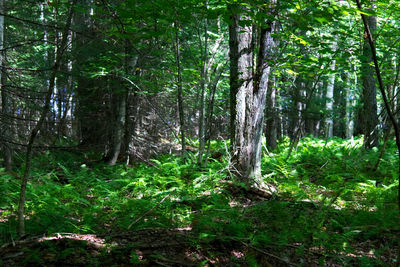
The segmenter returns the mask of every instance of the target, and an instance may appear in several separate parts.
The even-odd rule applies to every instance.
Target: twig
[[[146,212],[141,216],[129,225],[128,228],[129,229],[135,224],[138,222],[150,213],[162,203],[173,193],[177,190],[175,189],[172,191],[167,195],[159,202],[152,208]]]
[[[260,249],[244,242],[241,242],[242,244],[255,250],[261,253],[274,258],[279,260],[291,266],[298,266],[290,262],[275,255]]]

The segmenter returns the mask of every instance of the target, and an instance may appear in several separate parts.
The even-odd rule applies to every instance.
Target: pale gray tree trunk
[[[264,112],[270,68],[268,61],[270,54],[271,44],[273,40],[271,35],[272,29],[270,22],[260,33],[260,50],[256,77],[253,72],[254,67],[253,64],[253,29],[252,25],[247,25],[244,21],[250,21],[250,17],[245,13],[249,10],[235,6],[231,7],[231,23],[229,27],[230,41],[230,58],[231,112],[232,172],[235,177],[251,187],[259,187],[263,185],[263,181],[261,175],[261,141]]]
[[[333,106],[334,98],[333,100],[334,95],[335,81],[335,74],[330,74],[328,81],[327,87],[326,98],[327,99],[326,106],[327,115],[325,121],[326,132],[326,136],[330,138],[331,137],[333,136]],[[330,70],[334,72],[336,68],[336,60],[332,60],[330,68]],[[337,50],[336,49],[336,43],[334,43],[333,46],[333,51]]]
[[[346,138],[352,138],[354,135],[354,113],[355,113],[353,108],[354,104],[354,95],[353,90],[356,91],[358,83],[357,78],[357,70],[355,64],[353,67],[354,73],[353,71],[354,76],[354,80],[350,78],[350,75],[347,76],[349,88],[346,92]],[[354,89],[353,86],[350,86],[351,83],[354,84]]]

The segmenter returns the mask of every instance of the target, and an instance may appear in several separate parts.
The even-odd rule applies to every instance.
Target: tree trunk
[[[88,43],[95,41],[95,37],[93,31],[94,26],[90,13],[92,10],[85,9],[84,12],[77,12],[74,18],[74,23],[83,34],[78,36],[75,32],[76,46],[74,49],[76,53],[74,64],[75,73],[77,73],[77,86],[76,90],[77,106],[75,115],[79,122],[80,145],[83,147],[89,147],[98,151],[104,151],[109,134],[107,134],[108,130],[108,126],[106,122],[109,118],[105,118],[104,105],[104,99],[103,98],[105,94],[102,90],[103,86],[99,85],[101,81],[96,81],[95,78],[90,78],[86,71],[86,67],[90,64],[88,54],[93,53],[89,49]],[[92,6],[94,0],[80,0],[79,4],[83,6]]]
[[[374,70],[371,64],[373,62],[372,55],[371,47],[368,42],[368,38],[365,33],[364,37],[363,56],[361,62],[362,62],[361,69],[361,77],[363,86],[362,97],[362,103],[363,105],[362,112],[365,118],[362,123],[363,127],[364,139],[364,144],[365,148],[369,149],[375,147],[379,145],[378,132],[377,126],[378,126],[377,106],[376,93],[376,86],[375,79],[373,74]],[[372,16],[365,17],[369,28],[373,37],[375,33],[377,25],[376,17]]]
[[[208,156],[210,148],[210,144],[212,133],[212,122],[214,110],[215,96],[216,91],[218,83],[221,77],[222,73],[225,68],[225,64],[219,64],[216,70],[216,75],[214,79],[209,86],[211,86],[210,91],[210,98],[208,102],[207,111],[207,116],[205,124],[206,131],[205,142],[208,143],[207,149],[203,163],[202,167],[206,167],[207,166]]]
[[[64,51],[67,44],[67,38],[72,18],[74,7],[77,0],[73,0],[69,10],[68,16],[65,28],[63,32],[61,43],[57,52],[51,75],[49,81],[47,92],[45,98],[45,103],[42,110],[40,117],[36,125],[31,132],[29,140],[27,147],[24,173],[21,181],[21,185],[19,199],[19,204],[17,213],[18,217],[18,234],[21,238],[25,233],[25,222],[24,218],[25,208],[26,188],[30,173],[31,166],[33,145],[36,137],[39,132],[48,113],[50,108],[50,103],[53,91],[55,81],[57,73],[59,69],[62,56]]]
[[[325,121],[326,133],[327,138],[333,137],[333,103],[334,99],[333,98],[334,94],[335,82],[335,76],[334,74],[330,74],[328,81],[327,87],[326,98],[327,99],[326,106],[326,111],[327,113]],[[336,60],[332,60],[332,62],[330,68],[331,71],[335,71],[336,65]],[[336,45],[334,42],[333,47],[333,51],[337,50],[336,49]]]
[[[206,135],[205,102],[206,86],[208,78],[208,68],[207,64],[208,58],[208,33],[207,35],[208,28],[207,24],[208,22],[206,17],[204,20],[204,40],[203,59],[201,73],[200,90],[201,90],[200,94],[200,98],[199,131],[199,147],[197,163],[199,166],[203,166],[203,156],[205,148],[206,139]],[[207,1],[205,1],[205,8],[207,12]]]
[[[2,112],[2,130],[0,130],[2,146],[4,155],[3,156],[4,162],[4,166],[7,171],[11,171],[12,165],[12,149],[10,141],[11,141],[11,127],[10,110],[10,106],[8,94],[5,87],[6,83],[6,62],[5,58],[6,52],[2,49],[4,49],[4,41],[5,31],[4,16],[0,14],[0,62],[1,66],[0,77],[1,84],[0,91],[1,89]],[[4,4],[4,0],[0,0],[0,13],[5,15]]]
[[[181,142],[182,150],[182,155],[185,160],[186,154],[185,131],[185,121],[184,117],[183,98],[182,80],[181,73],[180,45],[179,34],[179,28],[176,22],[175,25],[175,52],[177,68],[177,84],[178,106],[178,113],[180,125]]]
[[[126,116],[126,104],[127,96],[126,92],[123,92],[115,94],[116,107],[115,105],[116,114],[112,136],[111,149],[111,154],[107,164],[111,165],[115,165],[117,161],[120,154],[123,140],[124,129]]]
[[[126,148],[128,140],[124,135],[129,133],[126,128],[127,102],[129,92],[126,88],[122,82],[121,85],[126,89],[119,90],[113,94],[117,101],[115,109],[116,113],[114,127],[112,131],[111,150],[111,154],[108,161],[108,165],[115,165],[121,152],[121,148]],[[124,70],[127,77],[131,74],[130,72],[136,68],[138,57],[130,57],[131,49],[129,42],[125,39],[125,66]],[[124,154],[126,151],[123,151]]]
[[[293,101],[291,106],[291,110],[289,114],[289,127],[288,131],[290,139],[296,142],[302,135],[302,119],[304,106],[303,101],[303,95],[305,90],[305,84],[304,79],[300,76],[303,74],[299,74],[296,78],[292,93],[292,97]]]
[[[346,138],[346,130],[345,126],[346,118],[346,91],[350,90],[346,88],[347,74],[343,72],[340,79],[336,79],[334,90],[334,103],[333,114],[334,112],[333,121],[333,135],[342,138]]]
[[[277,148],[278,131],[277,126],[278,128],[278,119],[277,100],[276,96],[277,92],[276,85],[276,77],[273,77],[269,82],[267,96],[267,101],[266,106],[267,104],[266,113],[266,130],[265,132],[267,147],[273,150]]]
[[[347,84],[349,88],[346,91],[346,118],[345,125],[346,125],[345,129],[346,138],[352,138],[354,135],[354,114],[353,101],[354,95],[351,89],[350,82],[352,82],[352,79],[350,79],[350,75],[347,75],[347,80],[348,80]],[[357,86],[357,76],[356,72],[354,72],[355,79],[354,82],[355,86]],[[354,70],[355,70],[355,66],[354,65]]]
[[[273,40],[271,36],[272,28],[271,22],[266,25],[268,28],[262,30],[260,34],[260,47],[257,71],[257,76],[254,76],[253,69],[253,29],[251,25],[246,25],[251,18],[245,13],[249,10],[236,6],[231,6],[232,13],[231,18],[232,22],[229,26],[230,40],[230,62],[231,74],[230,78],[231,92],[231,112],[232,172],[236,178],[251,187],[260,187],[263,183],[261,175],[261,141],[264,112],[270,68],[267,61],[269,57]]]

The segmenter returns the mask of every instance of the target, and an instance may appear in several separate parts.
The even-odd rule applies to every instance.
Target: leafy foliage
[[[83,163],[81,155],[63,152],[48,153],[36,158],[35,171],[30,184],[27,205],[27,228],[32,235],[58,232],[93,233],[126,232],[131,224],[131,229],[192,227],[192,246],[204,248],[218,244],[245,244],[259,248],[269,248],[271,253],[300,262],[316,252],[320,261],[333,260],[341,264],[378,264],[389,263],[385,257],[395,244],[395,233],[399,230],[396,206],[396,190],[398,183],[395,178],[395,146],[391,142],[378,171],[373,173],[370,168],[377,159],[379,152],[372,150],[367,152],[362,149],[362,139],[345,140],[335,139],[324,140],[307,137],[302,140],[289,161],[284,161],[288,152],[287,141],[283,141],[276,150],[263,158],[262,166],[265,180],[276,184],[281,192],[271,201],[254,201],[248,206],[243,204],[245,196],[236,196],[223,189],[227,162],[210,161],[207,169],[200,169],[190,161],[183,164],[179,157],[171,155],[163,155],[151,161],[132,167],[122,165],[110,166],[92,160],[90,154]],[[14,236],[15,220],[13,216],[18,188],[18,179],[3,172],[2,178],[9,182],[0,184],[3,193],[1,197],[2,222],[0,226],[4,243]],[[245,257],[249,265],[255,264],[261,260],[250,253]],[[214,143],[212,148],[224,151],[223,145]],[[139,260],[135,255],[130,259],[135,262]],[[164,202],[159,202],[168,195]],[[376,245],[363,246],[372,243]]]

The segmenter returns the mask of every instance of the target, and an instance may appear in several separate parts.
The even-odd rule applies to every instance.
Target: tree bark
[[[370,63],[373,63],[372,53],[372,49],[369,43],[367,34],[364,34],[364,41],[363,52],[361,70],[363,88],[362,95],[362,102],[363,106],[362,111],[364,115],[364,119],[362,123],[363,127],[362,126],[364,137],[364,144],[365,148],[369,149],[373,147],[377,147],[379,144],[379,139],[377,126],[378,126],[377,106],[376,93],[376,86],[375,79],[373,74],[374,70]],[[368,16],[366,19],[369,28],[373,37],[376,31],[377,24],[376,17],[372,16]]]
[[[326,135],[328,138],[333,137],[333,107],[335,83],[335,74],[330,74],[328,81],[327,87],[326,98],[327,100],[326,105],[326,109],[327,115],[325,121],[326,131]],[[332,60],[332,62],[330,68],[331,71],[335,71],[336,67],[336,60]],[[332,51],[336,51],[336,43],[335,44],[334,42]]]
[[[200,94],[200,98],[199,131],[199,147],[197,163],[199,166],[203,166],[203,155],[205,150],[206,136],[206,131],[205,106],[205,102],[206,86],[208,78],[208,68],[207,64],[208,58],[208,33],[207,35],[208,28],[207,24],[208,22],[206,17],[204,20],[204,40],[203,57],[201,73],[200,90],[201,90]],[[207,1],[205,1],[205,8],[207,12]]]
[[[90,14],[91,10],[86,9],[82,12],[77,12],[74,18],[74,25],[79,26],[84,34],[75,36],[76,41],[74,49],[76,56],[74,63],[74,69],[77,74],[77,83],[76,94],[77,102],[76,115],[79,124],[80,146],[87,148],[89,147],[98,151],[104,151],[108,140],[109,140],[108,126],[105,122],[104,97],[104,91],[102,91],[103,86],[100,84],[100,80],[95,81],[95,78],[88,77],[87,70],[88,65],[90,64],[88,54],[93,56],[92,51],[88,50],[89,46],[87,44],[96,40],[93,32],[94,24]],[[79,0],[79,6],[91,6],[94,0]]]
[[[10,141],[11,141],[11,129],[10,110],[10,106],[8,94],[5,89],[6,81],[6,61],[5,59],[6,53],[4,49],[4,42],[5,30],[4,15],[0,15],[0,61],[1,67],[0,76],[1,86],[0,84],[2,107],[2,130],[0,130],[2,142],[3,152],[4,166],[7,171],[11,171],[12,167],[12,149]],[[5,14],[4,5],[4,0],[0,0],[0,14]]]
[[[343,72],[339,79],[336,79],[334,90],[334,101],[333,114],[334,112],[333,121],[333,135],[342,138],[346,138],[346,124],[345,126],[346,120],[346,92],[351,89],[346,89],[347,74]]]
[[[185,159],[186,155],[186,150],[185,129],[185,120],[184,116],[183,99],[183,93],[182,82],[181,69],[180,46],[179,31],[179,27],[176,22],[175,25],[175,51],[177,70],[178,75],[177,76],[177,84],[178,106],[178,113],[180,125],[181,143],[182,148],[182,152],[181,152],[184,159]]]
[[[248,25],[250,18],[245,7],[231,6],[231,24],[229,25],[230,41],[230,64],[231,74],[230,78],[231,106],[231,121],[232,163],[231,171],[237,179],[243,182],[253,188],[262,186],[263,182],[261,175],[261,143],[263,119],[270,68],[268,61],[270,54],[273,41],[271,34],[272,32],[272,27],[271,23],[267,23],[266,28],[262,29],[260,36],[260,47],[256,77],[253,72],[253,42],[254,34],[252,25]]]
[[[267,97],[267,101],[266,106],[267,104],[266,113],[266,129],[265,133],[267,146],[268,148],[273,150],[276,149],[277,145],[278,135],[278,119],[277,100],[276,93],[277,95],[276,82],[276,77],[273,77],[273,79],[270,79],[268,87]]]

